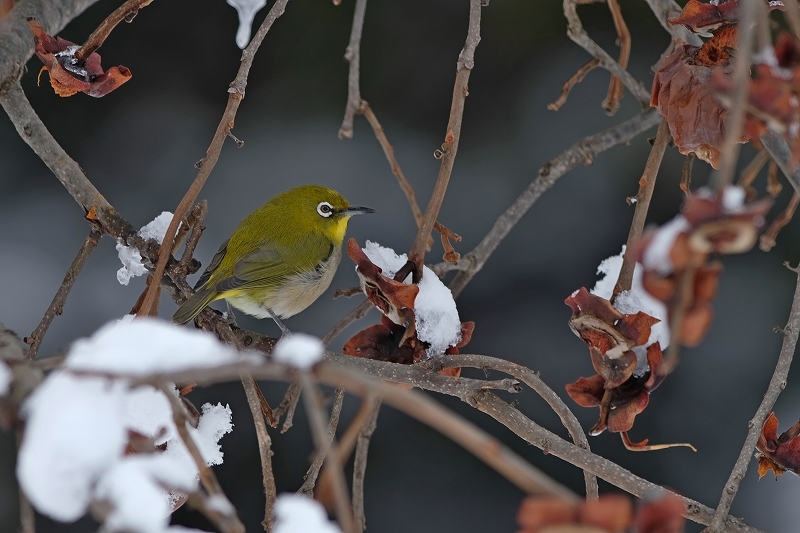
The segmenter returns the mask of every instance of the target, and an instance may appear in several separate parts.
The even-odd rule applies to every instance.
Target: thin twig
[[[229,95],[227,104],[198,174],[177,207],[163,239],[153,277],[160,282],[164,274],[178,226],[196,199],[218,160],[225,140],[233,127],[238,108],[245,95],[247,79],[255,54],[275,20],[283,14],[288,0],[276,0],[250,43],[243,52],[238,72],[228,91]],[[139,313],[143,316],[149,315],[156,299],[156,288],[161,283],[155,283],[150,286],[144,299]]]
[[[471,71],[474,65],[474,53],[480,40],[481,0],[470,0],[469,28],[465,44],[459,56],[450,113],[444,142],[442,146],[442,161],[434,190],[425,212],[422,225],[419,230],[408,255],[408,261],[414,265],[413,279],[416,283],[421,279],[425,253],[431,234],[445,195],[454,164],[459,142],[465,102],[468,94],[468,83]]]
[[[356,321],[364,317],[373,307],[372,303],[369,300],[365,300],[336,323],[325,335],[322,339],[322,343],[326,347],[340,334],[350,325]]]
[[[215,508],[218,512],[207,516],[225,533],[246,533],[245,527],[239,519],[234,508],[223,491],[212,469],[206,464],[198,447],[191,435],[188,428],[189,416],[183,403],[175,393],[174,388],[163,381],[158,387],[170,402],[172,409],[174,423],[181,439],[193,460],[198,471],[201,484],[209,495],[225,499],[228,505],[224,509],[230,509],[230,513],[225,513]]]
[[[266,533],[272,531],[274,520],[274,506],[277,495],[272,466],[272,459],[271,441],[264,418],[258,396],[258,387],[252,375],[242,373],[241,379],[254,422],[259,448],[260,460],[262,471],[262,483],[266,500],[265,505],[265,513],[262,525]]]
[[[570,39],[584,49],[592,56],[598,59],[600,66],[619,78],[623,85],[643,104],[650,104],[650,92],[621,65],[616,61],[602,48],[590,38],[583,27],[577,12],[577,0],[563,0],[563,6],[564,14],[568,22],[567,34]]]
[[[793,193],[792,197],[785,210],[780,213],[773,221],[766,232],[760,236],[759,245],[761,250],[766,252],[770,250],[775,246],[777,235],[783,227],[791,221],[800,203],[800,195]]]
[[[748,424],[749,430],[740,454],[724,488],[711,525],[707,530],[716,533],[724,530],[724,519],[727,515],[738,490],[741,481],[745,475],[758,439],[765,421],[780,394],[786,386],[789,372],[800,332],[800,270],[795,270],[797,277],[797,283],[787,324],[783,331],[784,336],[781,349],[774,372],[764,396],[755,414]]]
[[[343,121],[338,133],[339,138],[353,138],[353,123],[355,114],[359,112],[362,105],[360,90],[360,43],[363,29],[367,0],[356,0],[350,38],[344,57],[349,63],[348,86],[348,97]]]
[[[187,220],[188,224],[179,226],[181,229],[191,227],[191,231],[176,271],[181,272],[184,276],[188,274],[190,263],[197,245],[205,229],[204,223],[208,210],[208,201],[202,200],[192,209]],[[180,243],[180,239],[176,239],[176,243]]]
[[[760,141],[783,173],[796,193],[800,194],[800,166],[796,165],[792,163],[793,159],[792,151],[785,139],[780,135],[769,133],[760,137]]]
[[[29,360],[35,359],[48,328],[56,316],[61,315],[69,293],[73,285],[91,253],[98,243],[101,236],[93,226],[91,230],[66,273],[60,287],[54,297],[39,324],[29,337],[23,340],[31,345],[25,357]]]
[[[350,506],[347,485],[343,470],[343,466],[336,456],[327,453],[328,449],[335,441],[335,436],[330,434],[330,439],[327,438],[326,431],[325,416],[320,404],[320,393],[317,386],[308,373],[302,373],[300,379],[303,384],[305,403],[313,438],[319,454],[323,455],[325,468],[331,478],[335,512],[343,533],[354,533],[354,527],[352,511]]]
[[[770,159],[769,153],[765,150],[760,150],[753,159],[742,171],[737,185],[738,186],[746,189],[750,187],[760,171],[763,167]]]
[[[118,8],[102,22],[86,41],[74,54],[75,59],[82,65],[87,57],[101,47],[104,42],[116,26],[124,20],[130,22],[140,9],[150,4],[154,0],[127,0],[123,5]]]
[[[639,189],[636,198],[635,209],[626,244],[626,250],[618,279],[614,288],[613,295],[614,299],[620,293],[631,289],[634,271],[636,262],[631,254],[627,252],[642,235],[657,176],[664,154],[669,143],[670,135],[668,121],[663,117],[660,124],[642,176],[639,181]]]
[[[740,139],[744,124],[748,90],[751,60],[751,51],[753,46],[755,21],[757,16],[766,16],[763,2],[759,0],[747,0],[739,3],[739,12],[737,53],[734,57],[734,69],[731,77],[732,91],[730,97],[730,103],[725,124],[725,134],[721,150],[720,166],[712,175],[710,182],[715,190],[721,191],[732,182],[740,150]],[[760,3],[762,9],[757,9]]]
[[[121,217],[89,180],[78,164],[62,148],[47,129],[32,107],[18,81],[13,81],[4,87],[0,84],[0,103],[14,125],[19,135],[34,151],[55,175],[73,198],[83,209],[89,219],[98,222],[105,233],[116,237],[125,238],[136,233],[135,229]]]
[[[418,229],[422,225],[423,217],[422,213],[417,202],[415,193],[412,187],[406,178],[396,158],[393,147],[386,136],[383,128],[368,103],[363,100],[359,112],[364,115],[372,128],[375,136],[381,146],[389,165],[408,201]]]
[[[559,417],[562,423],[569,433],[574,443],[579,447],[590,450],[588,441],[580,423],[570,409],[552,389],[540,379],[537,373],[521,365],[501,359],[483,355],[465,354],[447,355],[420,363],[421,365],[437,371],[445,368],[464,367],[479,368],[485,370],[496,370],[510,375],[518,379],[530,387],[542,397]],[[585,471],[586,496],[590,499],[596,499],[598,495],[597,478],[592,474]]]
[[[381,402],[378,400],[365,399],[365,403],[370,410],[366,422],[362,425],[358,435],[354,460],[352,492],[352,502],[355,518],[356,531],[363,532],[366,528],[366,522],[364,500],[364,496],[365,478],[370,440],[377,426],[377,419],[379,414]]]
[[[527,188],[507,210],[497,219],[492,228],[476,247],[459,260],[455,267],[446,262],[432,267],[439,276],[448,270],[457,269],[461,270],[449,286],[454,296],[458,296],[475,275],[481,270],[490,256],[527,211],[560,177],[573,168],[581,164],[591,164],[597,155],[615,146],[626,143],[659,123],[662,118],[656,109],[651,109],[611,128],[585,138],[572,146],[560,155],[544,164],[539,170],[537,176]]]
[[[593,58],[580,67],[565,83],[562,88],[562,92],[558,99],[548,105],[548,109],[554,111],[558,111],[567,101],[569,94],[573,87],[582,81],[586,75],[599,65],[599,58]]]
[[[338,387],[334,394],[334,399],[332,407],[326,435],[326,445],[317,450],[317,454],[304,477],[304,482],[301,487],[297,492],[305,494],[310,497],[313,497],[314,489],[320,470],[333,442],[337,429],[345,395],[344,388]]]
[[[690,193],[691,181],[693,164],[695,157],[694,151],[685,156],[684,163],[682,169],[681,181],[679,187],[684,193],[687,197]]]
[[[631,48],[631,36],[622,14],[617,0],[607,0],[607,4],[611,13],[612,17],[618,36],[618,43],[620,47],[620,53],[618,63],[623,69],[627,69]],[[615,114],[619,107],[619,101],[624,95],[621,82],[619,78],[612,74],[609,86],[607,98],[601,105],[609,115]]]
[[[36,533],[35,513],[30,501],[25,494],[21,486],[18,489],[19,498],[20,520],[20,524],[19,533]],[[22,443],[24,431],[21,427],[16,432],[16,441],[17,449],[19,449]]]
[[[302,390],[302,383],[298,380],[294,380],[289,386],[280,404],[274,409],[273,414],[277,422],[286,413],[286,417],[281,432],[282,434],[288,431],[293,426],[293,418]]]

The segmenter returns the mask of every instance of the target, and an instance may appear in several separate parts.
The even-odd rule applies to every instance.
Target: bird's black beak
[[[368,207],[356,206],[351,206],[346,209],[341,211],[339,214],[343,216],[350,216],[376,213],[376,210]]]

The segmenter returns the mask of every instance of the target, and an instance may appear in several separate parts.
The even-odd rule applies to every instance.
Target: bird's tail
[[[220,296],[218,292],[211,289],[201,289],[188,299],[180,306],[172,317],[172,321],[179,324],[185,324],[195,319],[198,314],[213,301],[217,300]]]

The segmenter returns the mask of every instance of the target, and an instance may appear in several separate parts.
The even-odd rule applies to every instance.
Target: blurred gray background
[[[100,51],[106,65],[123,64],[133,71],[133,80],[104,99],[55,97],[46,80],[37,88],[38,59],[30,61],[22,86],[57,141],[77,160],[107,199],[137,227],[166,210],[173,210],[194,177],[222,113],[241,53],[235,45],[236,11],[221,0],[158,0],[142,11],[131,25],[120,25]],[[353,203],[378,208],[379,215],[353,220],[348,235],[407,251],[415,234],[414,220],[368,124],[357,116],[354,140],[336,138],[346,102],[347,64],[342,58],[349,36],[354,0],[337,7],[325,0],[290,0],[285,15],[276,22],[256,57],[233,133],[246,143],[240,150],[230,141],[201,196],[209,201],[210,211],[196,257],[205,264],[243,216],[280,191],[304,183],[320,183],[339,190]],[[610,76],[600,70],[590,73],[558,113],[545,106],[558,97],[562,84],[589,56],[566,38],[560,1],[493,0],[483,11],[482,37],[470,83],[459,153],[439,220],[465,238],[456,248],[466,254],[535,176],[539,167],[581,138],[635,115],[640,107],[627,94],[616,117],[607,117],[600,107]],[[593,373],[586,347],[566,326],[571,312],[562,300],[578,287],[594,285],[596,266],[624,243],[633,211],[624,197],[635,194],[654,130],[567,174],[536,203],[458,300],[460,317],[478,324],[467,352],[503,357],[541,371],[542,378],[564,396],[564,385]],[[775,250],[725,258],[713,326],[699,348],[684,351],[682,364],[651,397],[651,405],[637,419],[631,438],[657,443],[691,441],[698,453],[682,448],[639,454],[625,451],[617,435],[604,434],[590,440],[593,450],[644,477],[714,507],[773,369],[782,338],[772,328],[786,323],[795,278],[781,263],[799,261],[796,221],[783,230]],[[442,142],[448,116],[457,56],[465,40],[468,9],[467,0],[370,1],[362,44],[362,94],[379,117],[424,210],[440,164],[432,155]],[[383,408],[372,443],[366,481],[367,530],[374,532],[512,532],[522,493],[449,439],[388,408]],[[0,130],[0,321],[23,336],[35,329],[88,230],[81,210],[2,116]],[[63,316],[55,320],[40,353],[50,356],[129,310],[145,285],[140,277],[124,288],[115,281],[119,265],[112,240],[103,238],[74,287]],[[240,384],[195,390],[191,399],[231,404],[235,430],[221,440],[226,462],[215,470],[250,531],[259,531],[263,502],[255,434]],[[753,461],[732,510],[750,524],[774,532],[797,532],[800,480],[790,475],[758,481]],[[651,70],[669,39],[642,1],[624,0],[620,3],[634,39],[630,71],[649,86]],[[284,435],[273,432],[278,490],[295,491],[300,485],[313,448],[301,406],[293,429]],[[541,469],[581,493],[581,471],[524,443],[499,424],[451,398],[437,398],[499,438]],[[328,294],[287,324],[292,330],[322,335],[359,301],[330,298],[334,288],[355,286],[356,277],[346,258]],[[679,180],[683,157],[672,147],[664,158],[649,218],[655,224],[671,219],[680,206]],[[18,522],[13,435],[0,433],[0,531],[14,531]],[[591,5],[579,9],[592,36],[615,55],[613,26],[606,5]],[[101,0],[59,35],[80,43],[120,1]],[[542,401],[528,390],[514,397],[528,417],[563,436],[567,433]],[[796,370],[776,407],[782,431],[800,417]],[[97,527],[89,520],[66,526],[38,516],[39,531],[90,532]],[[175,523],[211,528],[197,513],[181,509]],[[357,330],[379,320],[374,311],[333,343],[336,350]],[[240,317],[240,325],[276,335],[272,322]],[[587,429],[596,421],[597,409],[583,409],[566,399]],[[270,401],[280,401],[285,385],[263,384]],[[347,398],[342,426],[353,417],[359,400]],[[710,167],[695,163],[694,183],[704,183]],[[437,263],[442,255],[438,241],[427,260]],[[170,317],[175,305],[164,298],[161,313]],[[769,219],[789,201],[786,189]],[[755,153],[745,146],[743,163]]]

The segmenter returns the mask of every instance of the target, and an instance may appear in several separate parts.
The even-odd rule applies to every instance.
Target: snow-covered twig
[[[664,154],[669,143],[670,133],[667,120],[663,118],[660,124],[649,156],[639,183],[639,189],[637,194],[634,213],[629,232],[626,245],[626,250],[630,250],[633,243],[641,237],[652,197],[657,176]],[[635,264],[634,258],[627,253],[623,257],[623,261],[619,276],[614,289],[614,297],[621,292],[630,290],[632,283]]]
[[[783,331],[783,342],[773,375],[770,381],[766,392],[755,414],[748,424],[749,430],[740,454],[722,492],[719,504],[714,515],[714,519],[707,531],[718,533],[724,530],[723,524],[753,455],[753,451],[765,421],[780,394],[786,386],[789,372],[800,334],[800,266],[797,270],[789,268],[797,274],[797,283],[787,324]]]
[[[34,360],[50,325],[56,316],[61,315],[69,293],[73,285],[89,256],[96,246],[101,236],[93,227],[67,271],[61,285],[37,327],[24,341],[31,345],[26,355],[29,360]]]
[[[221,511],[222,506],[206,506],[200,508],[211,511],[206,516],[225,533],[246,533],[245,527],[239,519],[233,506],[225,495],[213,471],[206,463],[200,450],[191,435],[188,428],[189,422],[189,416],[184,405],[180,399],[174,392],[173,387],[165,382],[161,382],[158,387],[171,404],[174,422],[178,433],[182,441],[192,458],[198,471],[201,484],[210,497],[222,500],[227,504],[224,508],[226,512]]]
[[[425,212],[423,220],[408,256],[408,260],[414,266],[413,279],[416,283],[421,279],[425,253],[448,186],[458,148],[465,103],[468,92],[468,82],[474,63],[474,53],[480,41],[480,25],[482,4],[481,0],[470,0],[470,7],[467,38],[464,47],[459,55],[450,113],[444,141],[440,151],[442,161],[435,186]]]
[[[276,0],[250,43],[243,52],[239,69],[235,78],[228,89],[228,101],[221,120],[213,137],[196,177],[175,210],[175,215],[166,232],[153,275],[153,279],[160,281],[164,275],[172,246],[179,225],[195,201],[219,158],[223,145],[231,130],[240,104],[244,97],[247,79],[255,54],[272,25],[283,13],[288,0]],[[138,313],[143,316],[149,315],[156,302],[156,296],[159,283],[153,283],[148,289]]]
[[[449,285],[454,297],[458,296],[475,275],[480,271],[494,251],[532,205],[562,176],[575,167],[581,164],[591,164],[596,156],[615,146],[626,143],[659,123],[661,117],[656,109],[650,109],[618,125],[596,134],[586,137],[543,165],[539,170],[537,176],[527,188],[507,210],[497,219],[492,228],[476,247],[460,259],[455,266],[445,262],[433,266],[432,270],[440,276],[450,270],[461,270]]]

